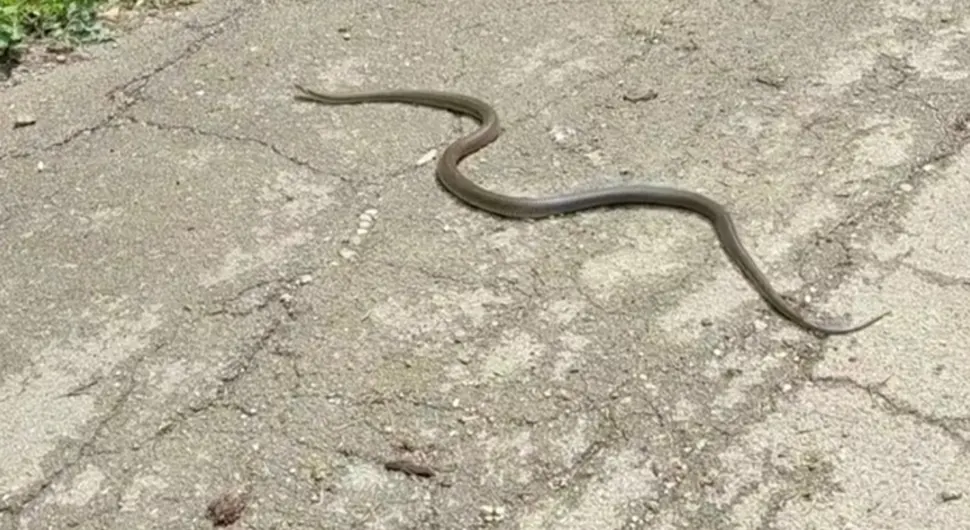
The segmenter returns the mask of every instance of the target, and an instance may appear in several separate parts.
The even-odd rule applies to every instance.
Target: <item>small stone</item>
[[[378,210],[373,208],[369,209],[366,209],[364,213],[372,217],[372,218],[377,216]]]
[[[33,116],[24,114],[16,117],[14,121],[13,128],[20,128],[30,126],[36,124],[36,118]]]
[[[624,94],[622,97],[626,102],[636,103],[650,101],[657,98],[659,95],[657,91],[652,89],[647,89],[647,90],[640,92]]]
[[[42,172],[44,171],[46,167],[43,161],[40,162],[39,161],[36,167],[38,172]]]
[[[959,500],[963,497],[963,494],[959,492],[948,491],[940,493],[940,498],[942,502],[951,502]]]
[[[120,14],[120,10],[117,6],[104,10],[100,14],[100,18],[107,21],[112,22],[116,22],[119,18]]]
[[[910,184],[908,183],[904,183],[900,185],[900,190],[907,193],[912,191],[914,187]]]
[[[297,281],[298,285],[305,285],[311,283],[313,280],[313,276],[309,274],[304,274],[299,277]]]
[[[565,144],[569,140],[576,135],[576,131],[573,128],[557,125],[552,127],[549,132],[554,142],[558,144]]]
[[[425,165],[435,158],[437,151],[436,149],[432,149],[424,155],[416,162],[416,166],[421,166]]]
[[[344,248],[339,251],[340,256],[345,259],[350,260],[356,257],[357,253],[353,250]]]
[[[46,48],[46,52],[53,54],[65,54],[70,53],[74,51],[74,46],[69,43],[65,42],[50,43]]]
[[[246,507],[247,503],[246,495],[242,492],[234,492],[224,494],[214,499],[207,507],[207,517],[215,527],[222,527],[231,525],[238,521]]]

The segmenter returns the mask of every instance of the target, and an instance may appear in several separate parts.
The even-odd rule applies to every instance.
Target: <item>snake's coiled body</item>
[[[772,308],[792,322],[808,330],[827,335],[848,334],[867,328],[891,313],[887,312],[861,324],[846,328],[831,328],[809,322],[797,312],[775,291],[742,244],[729,214],[723,206],[701,194],[674,188],[639,184],[614,186],[537,198],[502,195],[481,187],[464,176],[457,167],[460,161],[494,141],[501,132],[497,113],[489,104],[476,98],[456,93],[418,90],[401,90],[347,93],[320,93],[295,85],[298,90],[297,99],[330,105],[373,103],[399,103],[443,109],[472,117],[480,123],[480,127],[449,145],[439,158],[436,170],[437,179],[448,191],[467,204],[496,215],[512,218],[540,218],[606,206],[640,204],[684,209],[702,215],[711,222],[726,253]]]

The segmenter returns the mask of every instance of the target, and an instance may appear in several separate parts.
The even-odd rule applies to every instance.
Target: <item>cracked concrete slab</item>
[[[559,2],[250,3],[221,0],[166,13],[89,56],[0,91],[0,201],[0,239],[3,243],[0,327],[0,529],[211,528],[213,519],[240,528],[550,528],[607,529],[970,528],[970,336],[967,332],[970,193],[970,16],[961,1],[881,1],[863,8],[834,2]],[[534,222],[504,221],[464,207],[434,183],[432,157],[473,123],[442,112],[392,105],[329,108],[292,101],[292,82],[322,89],[431,88],[470,92],[494,103],[505,125],[501,140],[462,164],[475,181],[508,193],[538,194],[626,181],[660,182],[710,194],[733,211],[745,241],[774,282],[816,318],[848,323],[891,309],[891,317],[858,334],[821,340],[774,316],[722,254],[708,224],[693,215],[645,208],[604,210]],[[21,110],[38,117],[31,127],[11,127]]]

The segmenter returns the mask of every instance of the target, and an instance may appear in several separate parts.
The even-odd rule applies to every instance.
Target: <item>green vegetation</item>
[[[105,0],[0,0],[0,63],[8,63],[16,60],[22,52],[27,41],[33,39],[48,39],[69,43],[73,45],[108,40],[108,33],[97,18],[97,8]]]

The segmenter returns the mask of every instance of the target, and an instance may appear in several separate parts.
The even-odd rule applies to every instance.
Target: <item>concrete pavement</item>
[[[116,42],[0,91],[0,304],[0,529],[244,528],[787,529],[970,529],[970,205],[970,12],[960,0],[923,3],[883,0],[861,8],[839,2],[414,2],[260,3],[218,0],[150,20]],[[494,103],[505,125],[502,138],[461,166],[479,183],[507,193],[543,194],[622,181],[654,181],[707,193],[733,211],[745,241],[774,282],[820,321],[849,323],[892,309],[892,316],[859,334],[819,340],[775,316],[723,255],[707,222],[690,214],[645,208],[599,211],[535,222],[500,220],[460,205],[434,183],[432,156],[474,123],[441,112],[391,105],[330,108],[292,101],[292,82],[319,89],[435,88],[471,93]],[[36,117],[35,125],[13,128],[23,113]]]

